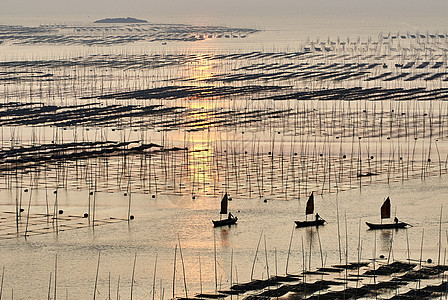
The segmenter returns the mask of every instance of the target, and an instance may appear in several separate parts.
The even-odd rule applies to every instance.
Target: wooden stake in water
[[[341,239],[340,230],[339,214],[338,203],[338,198],[336,198],[336,203],[337,221],[338,237],[339,255],[339,263],[343,262],[342,261]]]
[[[181,261],[183,273],[183,277],[185,292],[185,297],[188,298],[187,286],[186,279],[185,268],[183,258],[182,250],[180,240],[179,234],[178,236],[179,249],[180,253]]]
[[[153,296],[153,300],[155,300],[155,284],[156,278],[157,264],[157,260],[158,256],[156,253],[156,257],[154,267],[153,285],[153,292],[152,290]]]
[[[441,247],[441,233],[442,221],[443,205],[442,203],[441,208],[440,214],[439,231],[439,239],[438,256],[438,266],[440,266]]]
[[[120,275],[118,276],[117,285],[117,300],[119,300],[119,296],[120,282]]]
[[[293,238],[294,231],[295,229],[295,225],[293,225],[293,227],[290,240],[288,250],[286,264],[285,274],[288,275],[288,270],[289,260],[291,249]]]
[[[177,243],[175,246],[174,256],[173,273],[173,286],[172,291],[173,289],[172,295],[173,295],[172,299],[175,299],[175,285],[176,269],[176,263],[177,247]]]
[[[217,278],[217,263],[216,242],[216,238],[215,231],[213,231],[214,245],[214,267],[215,283],[215,293],[216,293],[218,289]]]
[[[54,299],[57,299],[57,255],[56,253],[55,259],[54,276]]]
[[[263,232],[264,231],[262,231],[259,238],[255,254],[252,267],[251,272],[251,281],[253,280],[253,276],[256,260],[258,252],[259,247],[261,240]]]
[[[100,251],[98,254],[98,258],[96,274],[94,287],[94,291],[93,298],[95,300],[96,299],[96,295],[98,279],[99,270],[100,262]],[[56,300],[56,297],[55,298]]]
[[[4,279],[5,267],[3,267],[2,272],[2,276],[0,290],[0,300],[2,299],[3,289]]]
[[[270,278],[269,267],[268,261],[267,246],[266,241],[266,237],[264,234],[264,240],[265,256],[266,266],[267,276],[268,280]]]
[[[51,294],[50,296],[51,292],[51,288],[52,276],[52,272],[50,272],[50,276],[48,289],[47,296],[47,300],[50,300],[51,298]]]
[[[136,254],[135,252],[133,267],[131,281],[130,295],[130,299],[132,300],[133,296],[133,292],[134,280],[135,273],[136,259]]]

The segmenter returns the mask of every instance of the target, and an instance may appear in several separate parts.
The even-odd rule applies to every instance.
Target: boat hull
[[[371,228],[372,230],[379,229],[403,229],[410,225],[406,223],[402,222],[394,223],[381,224],[377,224],[366,222],[366,223],[370,230]]]
[[[326,221],[322,219],[318,219],[320,220],[306,221],[293,221],[296,223],[296,227],[298,228],[309,227],[316,226],[316,227],[324,225]]]
[[[219,220],[212,220],[214,227],[228,226],[236,224],[236,223],[238,219],[237,217],[232,217],[234,218]]]

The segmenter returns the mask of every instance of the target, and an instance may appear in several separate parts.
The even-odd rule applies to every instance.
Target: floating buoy
[[[28,189],[24,189],[24,192],[28,192]]]
[[[155,195],[152,195],[152,198],[155,198]]]
[[[88,213],[84,213],[83,218],[87,218],[88,217]]]
[[[130,217],[130,220],[134,220],[134,216],[132,214]]]
[[[22,208],[20,208],[20,212],[24,212],[24,209]]]
[[[383,255],[378,256],[382,259],[384,259],[386,257]]]
[[[374,159],[374,156],[370,156],[370,159]]]
[[[63,214],[63,210],[62,209],[58,211],[59,214]]]
[[[54,192],[53,190],[53,194],[57,194],[57,193],[56,189]]]
[[[192,196],[192,199],[195,200],[195,196]]]
[[[430,258],[428,258],[427,261],[427,263],[432,263],[432,259]]]
[[[268,200],[266,199],[265,198],[263,202],[266,203],[267,203]]]
[[[124,196],[127,196],[127,193],[124,193]]]
[[[344,160],[346,157],[345,153],[343,156]]]
[[[89,191],[89,195],[93,195],[93,194],[92,190],[90,193]]]

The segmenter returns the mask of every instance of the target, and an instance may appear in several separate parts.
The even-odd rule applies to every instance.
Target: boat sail
[[[390,208],[391,206],[390,199],[388,196],[387,198],[382,205],[380,210],[381,214],[381,219],[390,218]]]
[[[304,221],[293,221],[296,223],[296,227],[301,228],[301,227],[320,226],[324,225],[326,221],[323,219],[317,214],[315,216],[315,220],[311,221],[306,220]],[[305,213],[306,217],[311,214],[314,214],[314,196],[313,192],[312,192],[307,201]]]
[[[226,192],[221,201],[220,220],[212,220],[214,227],[217,227],[231,225],[236,224],[236,223],[238,219],[237,217],[232,215],[230,212],[228,213],[228,204],[229,198],[227,193]],[[222,215],[228,215],[229,216],[225,219],[221,219]]]

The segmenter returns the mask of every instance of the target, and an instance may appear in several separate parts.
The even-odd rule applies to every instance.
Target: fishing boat
[[[366,223],[370,230],[371,229],[400,229],[405,228],[410,225],[409,224],[404,222],[392,223],[377,224],[366,222]]]
[[[237,217],[232,215],[230,212],[228,213],[228,205],[229,198],[227,193],[226,192],[221,201],[221,203],[220,220],[212,220],[214,227],[228,226],[236,224],[236,223],[238,219]],[[222,215],[228,215],[226,219],[221,219]]]
[[[296,225],[297,228],[309,227],[314,226],[318,227],[319,226],[323,226],[326,222],[324,219],[320,218],[319,214],[316,213],[315,218],[314,220],[308,221],[309,220],[301,221],[294,221]],[[306,208],[306,217],[310,214],[314,214],[314,196],[313,192],[312,192],[307,201]]]
[[[382,223],[378,224],[367,222],[366,221],[366,225],[372,230],[381,229],[403,229],[407,227],[408,226],[412,226],[409,224],[404,222],[400,222],[396,216],[393,223]],[[390,218],[390,205],[391,207],[390,199],[388,196],[387,198],[382,205],[380,210],[381,214],[381,220]]]

